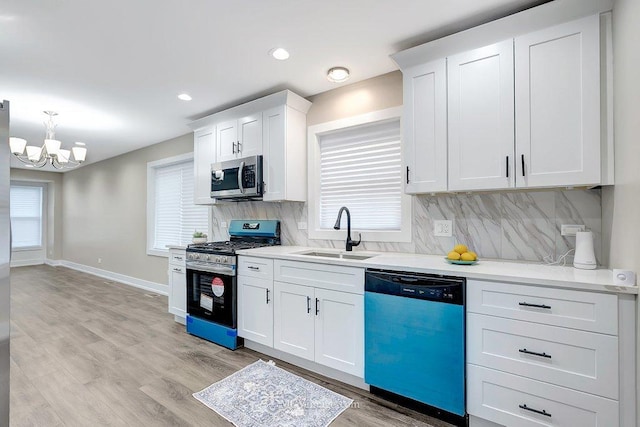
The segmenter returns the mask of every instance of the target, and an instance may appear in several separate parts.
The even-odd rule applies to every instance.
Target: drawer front
[[[364,294],[364,269],[360,268],[314,263],[283,260],[275,260],[274,265],[275,269],[274,274],[274,279],[278,281],[315,287],[359,294]]]
[[[534,286],[472,280],[467,280],[467,311],[472,312],[510,318],[595,332],[617,335],[618,331],[618,306],[617,295],[574,290],[568,290]]]
[[[619,383],[618,370],[618,338],[612,336],[482,315],[470,313],[467,316],[467,362],[500,370],[614,399],[618,398]]]
[[[273,268],[274,264],[272,259],[260,258],[255,257],[239,256],[238,259],[238,274],[250,277],[261,278],[269,280],[273,280]]]
[[[505,426],[534,427],[546,426],[569,427],[610,427],[619,425],[619,407],[616,401],[518,376],[469,364],[467,368],[468,391],[467,398],[467,409],[469,414],[489,420]]]
[[[186,256],[186,252],[182,250],[170,250],[169,259],[169,263],[174,264],[178,264],[184,266],[185,264]]]

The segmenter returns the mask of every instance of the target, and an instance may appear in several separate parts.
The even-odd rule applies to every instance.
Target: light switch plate
[[[452,237],[452,220],[434,220],[434,236],[439,237]]]
[[[585,231],[586,229],[585,225],[575,224],[562,224],[561,227],[561,236],[576,236],[577,231],[578,232]]]
[[[307,228],[307,222],[298,222],[297,225],[299,230],[306,230]]]

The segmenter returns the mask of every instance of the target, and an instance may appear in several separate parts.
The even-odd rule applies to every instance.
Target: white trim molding
[[[124,284],[166,296],[168,295],[168,285],[153,282],[101,269],[65,260],[61,260],[58,265],[91,274],[100,277],[112,280]]]
[[[308,186],[308,239],[335,240],[344,240],[346,230],[329,230],[320,228],[319,211],[320,175],[320,153],[319,138],[324,134],[341,129],[382,121],[400,118],[402,127],[402,106],[385,109],[316,125],[308,127],[308,169],[309,173]],[[352,229],[352,238],[357,239],[358,233],[362,233],[362,241],[383,242],[411,242],[412,198],[401,190],[401,208],[402,212],[401,229],[397,231],[381,231]]]

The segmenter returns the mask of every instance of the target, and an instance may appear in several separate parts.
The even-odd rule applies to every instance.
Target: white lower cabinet
[[[507,426],[537,427],[541,426],[584,427],[611,427],[618,426],[618,402],[613,400],[523,377],[470,364],[467,369],[468,396],[467,401],[467,409],[470,414]]]
[[[620,375],[617,297],[611,294],[602,294],[577,290],[567,290],[507,283],[467,280],[467,410],[470,415],[506,426],[592,426],[607,427],[620,425]]]
[[[359,377],[363,376],[363,354],[364,303],[362,295],[348,293],[276,281],[274,285],[275,294],[274,317],[274,347],[292,354]]]
[[[175,315],[175,320],[183,323],[186,318],[186,267],[185,263],[186,255],[185,250],[177,249],[170,249],[169,254],[169,258],[168,283],[169,287],[168,298],[168,311]]]
[[[267,346],[273,346],[273,280],[250,277],[239,275],[237,283],[238,289],[238,332],[239,336]]]

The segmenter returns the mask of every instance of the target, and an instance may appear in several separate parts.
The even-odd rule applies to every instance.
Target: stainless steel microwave
[[[211,198],[233,200],[261,200],[263,195],[263,157],[260,155],[211,164]]]

